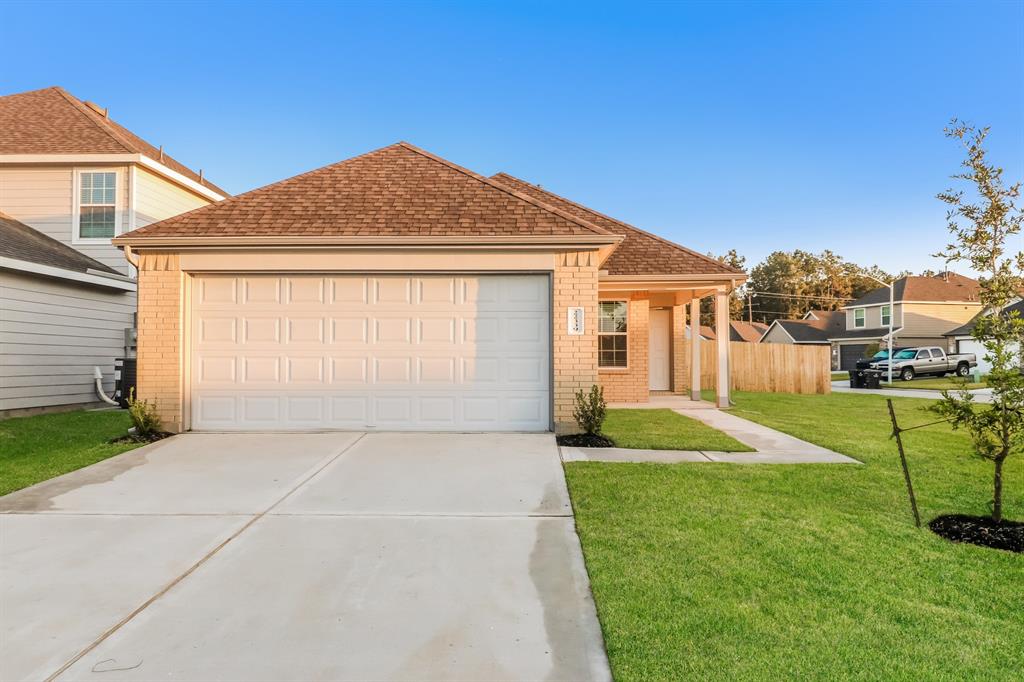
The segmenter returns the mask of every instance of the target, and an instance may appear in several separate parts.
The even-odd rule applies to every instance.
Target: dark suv
[[[869,358],[864,358],[857,361],[855,367],[859,370],[869,369],[871,364],[880,362],[888,359],[888,349],[882,349]],[[905,348],[899,347],[894,347],[893,352],[894,354],[899,352]]]

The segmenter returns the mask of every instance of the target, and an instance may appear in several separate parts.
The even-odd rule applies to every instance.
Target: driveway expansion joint
[[[304,477],[263,511],[253,516],[237,530],[193,564],[185,571],[171,581],[113,626],[108,629],[81,651],[70,659],[52,674],[46,678],[44,682],[53,682],[76,663],[98,647],[111,636],[131,621],[159,599],[192,574],[234,540],[244,533],[274,508],[311,480],[323,470],[350,450],[365,437],[365,432],[345,445],[340,451],[317,464],[312,473]]]

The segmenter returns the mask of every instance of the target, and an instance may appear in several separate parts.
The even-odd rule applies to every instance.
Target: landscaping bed
[[[958,514],[950,514],[937,517],[928,524],[930,529],[941,537],[954,542],[968,543],[980,546],[1020,553],[1024,552],[1024,522],[1003,521],[997,524],[988,516],[981,517]]]
[[[1020,628],[1020,586],[1024,581],[1024,565],[1019,554],[950,541],[913,524],[883,396],[841,393],[819,396],[738,393],[733,413],[863,461],[864,465],[758,465],[709,464],[700,466],[572,462],[565,465],[579,532],[615,678],[619,680],[738,679],[1009,679],[1019,676],[1019,652],[1024,650],[1024,629]],[[991,495],[991,465],[972,456],[968,437],[942,425],[903,434],[921,512],[925,519],[951,514],[983,515]],[[1006,461],[1005,515],[1016,520],[1024,515],[1024,456]],[[934,401],[903,398],[893,399],[902,424],[909,426],[935,420],[921,408]]]

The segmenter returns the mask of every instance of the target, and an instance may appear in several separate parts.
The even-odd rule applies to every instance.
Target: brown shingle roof
[[[898,302],[903,301],[926,302],[979,302],[980,285],[975,279],[950,272],[931,276],[907,276],[896,281],[894,287],[894,300]],[[887,287],[881,287],[870,291],[846,307],[853,307],[876,304],[886,304],[889,300],[889,291]]]
[[[84,273],[90,270],[119,274],[111,268],[89,257],[73,248],[38,231],[5,214],[0,211],[0,256],[33,263]]]
[[[504,173],[498,173],[491,178],[558,208],[594,223],[614,234],[621,235],[625,238],[603,265],[610,275],[665,275],[742,274],[742,272],[716,260],[571,201],[544,189]]]
[[[132,153],[146,156],[224,196],[230,196],[228,192],[215,185],[165,153],[161,154],[160,150],[59,87],[8,95],[0,97],[0,154],[113,154]]]
[[[130,232],[122,238],[217,236],[389,237],[578,236],[615,237],[600,227],[405,143],[401,142],[224,200]]]

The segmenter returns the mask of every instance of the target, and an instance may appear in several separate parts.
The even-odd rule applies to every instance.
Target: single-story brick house
[[[746,279],[738,270],[504,174],[487,178],[405,143],[398,143],[135,230],[113,240],[139,270],[138,377],[140,396],[155,401],[169,431],[318,429],[570,431],[574,392],[600,382],[609,401],[647,401],[652,390],[696,395],[692,367],[701,356],[683,351],[687,308],[697,318],[701,298],[715,295],[718,330],[728,324],[728,293]],[[718,333],[718,401],[728,405],[728,333]]]

